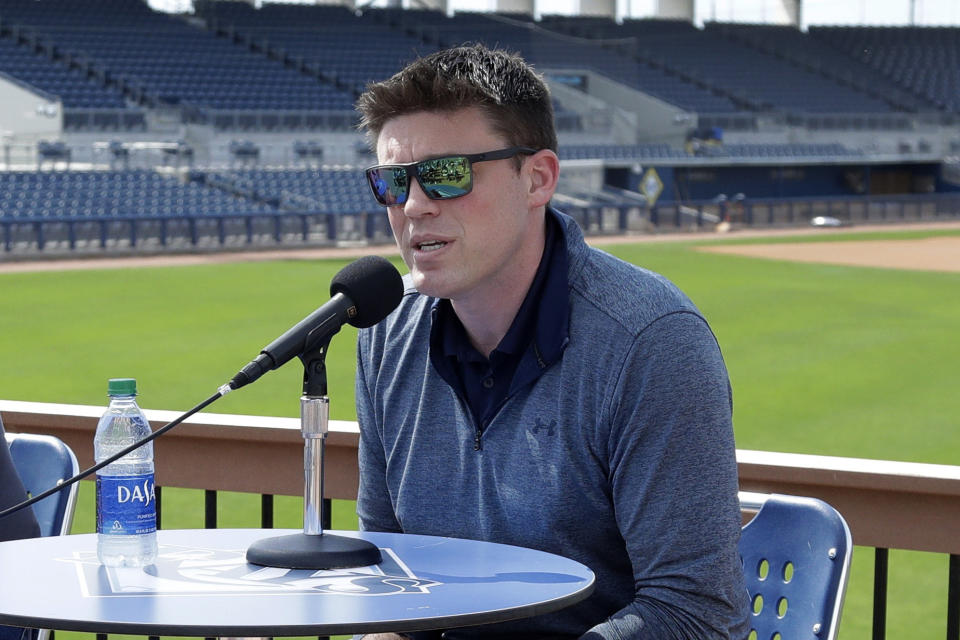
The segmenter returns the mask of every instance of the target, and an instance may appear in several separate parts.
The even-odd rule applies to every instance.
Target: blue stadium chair
[[[77,474],[79,470],[77,460],[72,450],[62,441],[54,436],[12,433],[6,432],[5,436],[14,465],[29,496],[36,495]],[[42,536],[67,535],[71,528],[79,487],[75,482],[69,487],[42,500],[32,506],[39,525]],[[51,630],[22,630],[12,627],[0,626],[0,637],[7,638],[17,637],[21,640],[47,640]]]
[[[741,509],[760,511],[743,527],[739,548],[751,603],[751,640],[778,638],[784,640],[835,640],[838,630],[853,549],[851,534],[843,517],[827,503],[813,498],[740,492]]]
[[[58,438],[48,435],[4,433],[16,468],[25,488],[30,495],[36,495],[75,475],[79,471],[77,460],[72,450]],[[39,524],[42,536],[68,535],[72,523],[79,485],[75,483],[65,490],[54,494],[32,506]]]

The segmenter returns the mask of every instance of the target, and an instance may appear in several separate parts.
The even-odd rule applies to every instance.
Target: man
[[[717,341],[693,304],[666,279],[587,246],[575,221],[549,206],[560,174],[550,95],[543,81],[518,57],[476,45],[442,51],[416,61],[389,80],[369,86],[357,105],[380,164],[366,171],[372,191],[386,212],[409,273],[401,306],[382,323],[359,334],[356,408],[361,430],[358,512],[363,529],[481,539],[542,549],[586,563],[597,575],[596,590],[587,600],[555,613],[509,623],[446,631],[445,638],[746,638],[748,605],[737,549],[740,525],[729,384]]]

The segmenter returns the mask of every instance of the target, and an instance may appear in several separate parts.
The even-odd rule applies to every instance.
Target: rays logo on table
[[[84,597],[120,597],[144,594],[180,596],[230,592],[241,594],[262,594],[305,593],[374,596],[429,593],[430,588],[442,584],[433,580],[417,578],[389,548],[381,548],[383,562],[373,566],[331,570],[302,570],[256,566],[246,563],[245,550],[201,549],[161,544],[155,566],[143,568],[117,568],[100,566],[95,554],[81,553],[63,560],[76,564]]]

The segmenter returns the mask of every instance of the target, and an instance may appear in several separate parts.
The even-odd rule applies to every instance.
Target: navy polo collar
[[[569,317],[568,260],[564,225],[555,211],[548,207],[546,218],[545,249],[531,286],[506,335],[491,355],[490,362],[491,367],[512,367],[514,371],[508,388],[502,387],[505,395],[509,395],[536,379],[544,370],[559,359],[567,342]],[[448,300],[438,299],[432,304],[431,351],[431,362],[440,375],[464,398],[469,397],[463,384],[471,376],[465,376],[463,367],[486,360],[470,343],[463,327]]]

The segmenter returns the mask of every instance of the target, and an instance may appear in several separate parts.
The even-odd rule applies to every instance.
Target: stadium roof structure
[[[448,14],[460,11],[491,11],[525,13],[538,17],[542,15],[598,15],[617,19],[640,18],[686,19],[698,25],[708,22],[736,22],[758,24],[794,25],[805,31],[809,25],[855,26],[960,26],[960,4],[954,0],[872,0],[868,3],[857,0],[377,0],[333,2],[318,0],[271,0],[272,3],[345,5],[353,8],[390,7],[444,10]],[[192,11],[193,0],[148,0],[148,4],[155,9],[176,13],[188,13]],[[265,4],[264,0],[250,0],[256,7]]]

